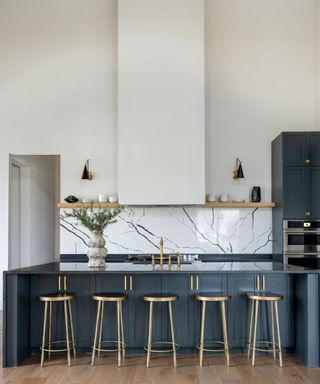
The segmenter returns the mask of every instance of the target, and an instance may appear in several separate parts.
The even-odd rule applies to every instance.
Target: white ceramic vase
[[[106,265],[105,258],[107,255],[107,250],[105,247],[106,242],[103,236],[103,231],[95,231],[91,232],[91,236],[92,235],[89,242],[89,247],[90,247],[87,254],[89,260],[88,263],[89,268],[105,268]]]

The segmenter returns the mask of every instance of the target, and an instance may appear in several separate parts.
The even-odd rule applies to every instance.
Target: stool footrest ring
[[[219,352],[225,352],[225,348],[209,348],[204,346],[203,349],[203,351],[208,352],[214,352],[212,353]],[[223,345],[224,347],[224,342],[219,340],[211,340],[206,342],[206,345],[211,344],[216,344]],[[200,349],[200,343],[199,343],[195,346],[199,351]],[[228,350],[232,349],[231,345],[228,344]]]
[[[270,341],[260,340],[258,341],[257,339],[256,344],[265,344],[270,345],[270,348],[272,349],[269,349],[258,347],[255,348],[256,351],[271,353],[273,353],[272,342]],[[276,347],[275,350],[277,352],[279,352],[279,345],[278,343],[274,343]],[[250,348],[251,352],[253,349],[252,345]]]
[[[45,346],[45,348],[42,348],[42,346],[40,346],[40,350],[52,353],[64,352],[68,351],[67,347],[63,348],[57,348],[51,349],[53,348],[46,348],[49,347],[49,343],[46,343]],[[51,345],[54,344],[63,344],[63,343],[67,344],[67,341],[65,340],[60,340],[58,341],[51,341]],[[71,341],[69,341],[70,346],[69,348],[70,350],[74,350],[75,349],[75,345],[74,348]]]
[[[94,348],[93,346],[91,347],[93,351],[94,350],[100,352],[107,352],[105,353],[114,352],[119,352],[119,350],[122,351],[126,348],[126,344],[122,342],[120,342],[120,349],[118,348],[100,348],[98,347]],[[100,344],[105,344],[109,343],[110,344],[114,344],[118,345],[119,342],[118,341],[110,340],[105,340],[100,342],[102,343]]]
[[[179,344],[171,342],[161,341],[157,342],[153,342],[149,351],[148,347],[149,346],[144,346],[145,351],[155,353],[170,353],[174,352],[173,345],[175,345],[176,352],[180,347]],[[159,349],[161,348],[161,344],[162,345],[164,346],[166,345],[170,345],[172,348]],[[152,349],[158,345],[160,348],[158,349]]]

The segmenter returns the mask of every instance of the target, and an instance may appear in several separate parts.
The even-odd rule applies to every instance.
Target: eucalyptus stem
[[[102,232],[107,226],[116,222],[116,217],[121,213],[122,209],[121,207],[117,208],[101,208],[93,209],[93,207],[84,207],[80,208],[73,208],[71,212],[66,212],[60,216],[63,218],[75,218],[79,224],[81,224],[89,230],[93,232],[93,231],[97,231]]]

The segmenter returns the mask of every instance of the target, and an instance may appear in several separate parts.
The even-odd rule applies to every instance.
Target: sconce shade
[[[242,167],[241,162],[239,162],[239,166],[238,166],[236,178],[239,179],[245,178],[244,177],[243,171]]]
[[[87,160],[84,167],[82,175],[82,180],[91,180],[92,178],[92,174],[89,169],[89,160]]]

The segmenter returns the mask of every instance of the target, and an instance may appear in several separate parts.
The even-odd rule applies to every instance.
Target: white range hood
[[[205,134],[204,101],[204,5],[203,0],[118,0],[118,98],[119,186],[119,203],[132,205],[201,204],[205,203]]]

